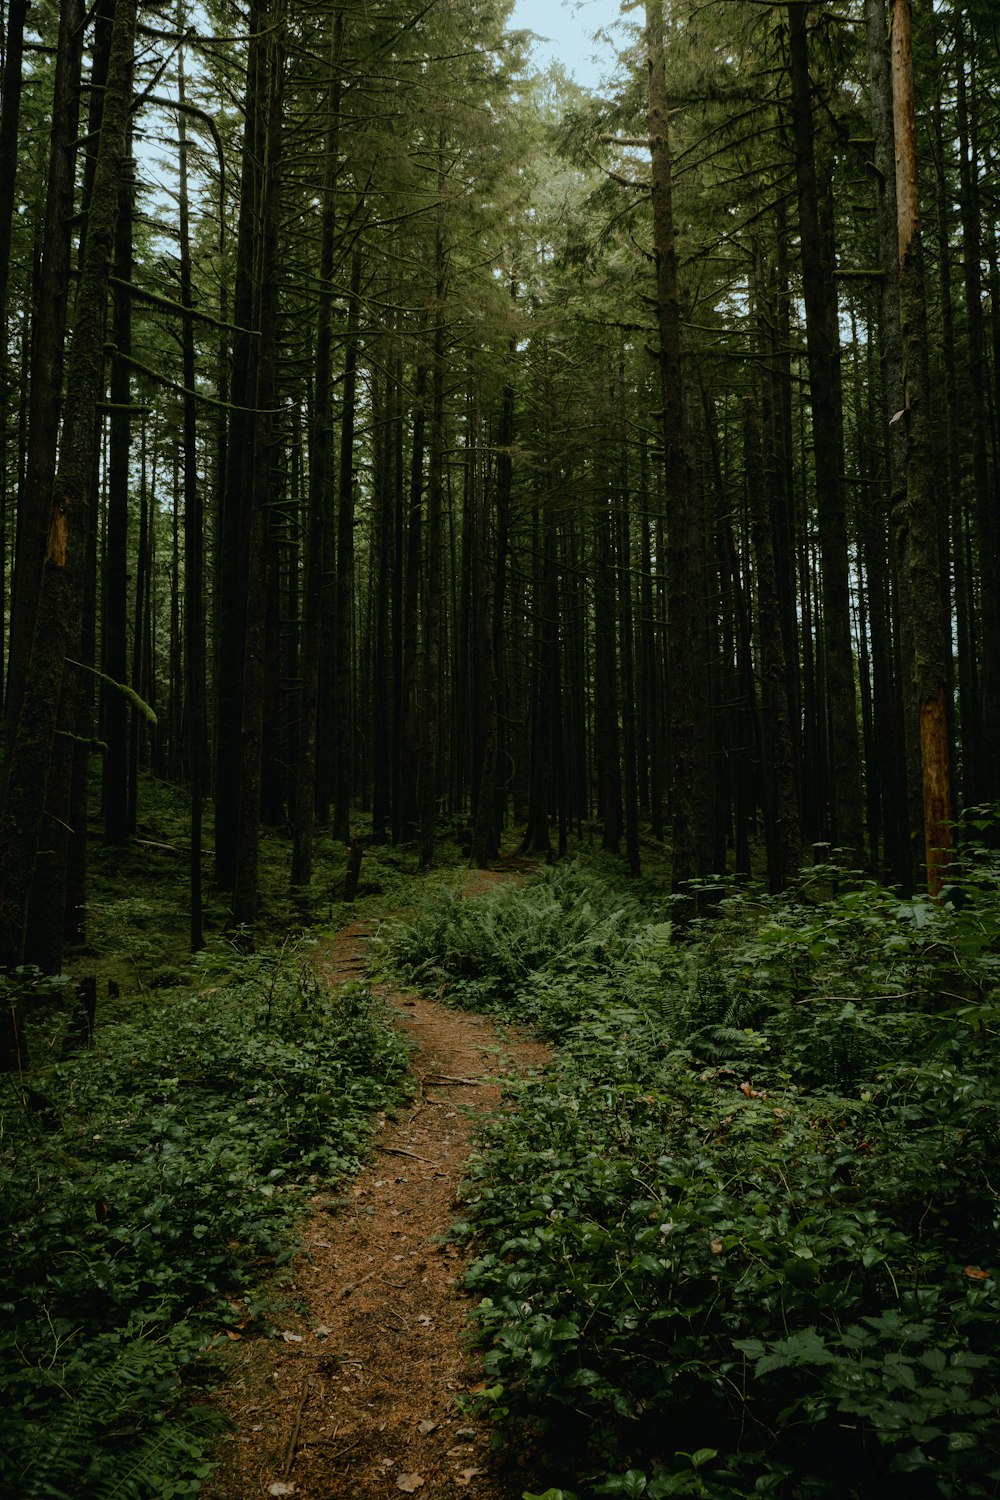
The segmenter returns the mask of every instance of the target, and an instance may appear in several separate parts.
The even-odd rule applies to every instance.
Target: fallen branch
[[[341,1301],[350,1296],[355,1291],[378,1274],[379,1268],[377,1267],[355,1282],[347,1285],[341,1289],[339,1296]]]
[[[303,1417],[304,1410],[312,1387],[312,1378],[308,1377],[304,1382],[294,1421],[293,1428],[286,1447],[283,1467],[281,1473],[283,1480],[288,1478],[294,1464]]]
[[[429,1083],[433,1085],[448,1083],[465,1086],[482,1086],[482,1080],[439,1074],[430,1074],[422,1076],[421,1083]]]
[[[389,1154],[395,1154],[415,1159],[425,1163],[437,1166],[441,1165],[440,1161],[433,1160],[403,1148],[397,1148],[386,1146],[378,1148]]]
[[[342,1457],[348,1453],[360,1443],[361,1436],[353,1442],[335,1453],[329,1456],[328,1461],[332,1463],[339,1461]],[[330,1445],[333,1440],[320,1438],[310,1440],[308,1446]]]

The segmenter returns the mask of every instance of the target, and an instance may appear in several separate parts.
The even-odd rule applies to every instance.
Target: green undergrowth
[[[674,942],[667,903],[656,911],[576,865],[469,900],[440,897],[409,926],[385,933],[383,958],[449,1001],[531,1021],[562,1044],[546,1076],[515,1085],[516,1111],[499,1113],[484,1131],[458,1232],[471,1237],[477,1257],[467,1277],[489,1371],[484,1403],[505,1439],[532,1440],[550,1467],[550,1500],[571,1496],[830,1497],[980,1497],[1000,1488],[1000,1305],[997,1294],[1000,894],[993,856],[970,852],[965,878],[942,905],[900,899],[874,883],[817,870],[784,900],[750,892],[724,897],[687,942]]]
[[[0,1495],[26,1500],[168,1498],[195,1494],[210,1467],[209,1448],[216,1425],[204,1393],[216,1376],[210,1352],[231,1334],[267,1330],[272,1305],[261,1280],[294,1254],[293,1222],[306,1192],[355,1168],[365,1152],[371,1116],[398,1097],[406,1067],[406,1050],[361,985],[327,991],[318,984],[306,948],[290,943],[248,958],[206,956],[195,988],[169,990],[139,1007],[134,1020],[99,1026],[93,1050],[48,1062],[46,1040],[59,1030],[52,985],[37,986],[28,1030],[36,1065],[22,1106],[15,1079],[3,1080],[0,1183],[4,1227],[0,1241]]]

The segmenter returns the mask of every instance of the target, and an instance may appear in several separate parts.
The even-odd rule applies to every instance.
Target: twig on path
[[[438,1073],[422,1075],[421,1083],[434,1085],[448,1083],[465,1086],[482,1086],[483,1080],[447,1075]]]
[[[425,1163],[437,1166],[442,1166],[440,1162],[426,1157],[412,1151],[402,1148],[398,1148],[387,1146],[381,1146],[378,1149],[387,1154],[395,1154],[415,1159]]]
[[[353,1283],[348,1284],[342,1288],[339,1294],[340,1301],[350,1296],[355,1291],[379,1273],[380,1268],[376,1267],[370,1271]]]
[[[329,1462],[333,1463],[338,1461],[359,1444],[362,1440],[361,1435],[350,1444],[329,1456]],[[309,1446],[328,1446],[335,1440],[318,1438],[310,1441]]]
[[[304,1382],[294,1421],[293,1428],[286,1447],[283,1467],[281,1473],[282,1478],[288,1479],[294,1464],[303,1417],[304,1410],[313,1384],[312,1377],[307,1377]]]

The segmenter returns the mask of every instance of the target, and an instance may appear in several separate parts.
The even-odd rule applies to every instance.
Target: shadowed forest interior
[[[94,0],[4,0],[0,9],[0,1069],[16,1123],[4,1172],[18,1214],[41,1215],[18,1155],[127,1088],[131,1026],[184,1027],[206,982],[252,998],[228,1041],[221,1012],[205,1057],[246,1051],[238,1027],[260,1025],[279,1073],[300,1046],[315,1060],[317,1097],[337,1090],[321,1035],[350,1053],[353,1145],[333,1149],[312,1101],[295,1167],[334,1179],[363,1156],[364,1119],[405,1091],[403,1046],[373,1013],[317,1002],[286,936],[407,909],[412,925],[387,942],[386,972],[558,1037],[573,1018],[578,1090],[626,1022],[582,1017],[560,987],[572,969],[690,1049],[690,1070],[638,1047],[627,1097],[653,1100],[640,1125],[607,1124],[624,1164],[670,1134],[666,1096],[736,1069],[755,1120],[777,1087],[835,1087],[839,1103],[798,1121],[795,1151],[880,1095],[861,1059],[919,1078],[882,1127],[908,1249],[850,1239],[870,1280],[898,1254],[960,1267],[941,1330],[894,1343],[897,1407],[933,1375],[948,1397],[919,1411],[854,1409],[846,1364],[794,1415],[797,1437],[777,1453],[786,1390],[741,1431],[694,1383],[675,1399],[709,1457],[676,1466],[656,1435],[663,1393],[616,1385],[615,1359],[632,1358],[626,1304],[610,1316],[622,1344],[556,1395],[518,1374],[493,1262],[527,1253],[517,1170],[536,1147],[508,1120],[490,1167],[494,1207],[466,1232],[496,1239],[469,1275],[494,1300],[480,1327],[505,1390],[496,1420],[552,1436],[553,1495],[867,1495],[866,1463],[889,1495],[989,1495],[1000,1471],[996,1429],[998,1363],[987,1351],[996,1195],[987,1176],[1000,1100],[987,1076],[999,1013],[994,995],[1000,740],[1000,23],[993,0],[639,0],[601,17],[605,80],[595,91],[531,66],[531,33],[508,30],[512,0]],[[895,1340],[902,1296],[890,1269],[854,1312],[785,1266],[796,1325],[770,1282],[744,1282],[785,1320],[761,1332],[734,1316],[719,1335],[759,1377],[831,1367],[826,1317],[866,1383],[867,1338]],[[520,896],[483,896],[483,929],[429,879],[516,855],[535,867]],[[21,1402],[9,1439],[27,1465],[48,1376],[22,1374],[16,1302],[0,1342]],[[574,1467],[560,1456],[586,1404],[633,1426]],[[850,1413],[850,1451],[826,1490],[801,1436]],[[551,1326],[530,1370],[554,1369],[584,1335],[560,1288]],[[658,1247],[578,1244],[598,1283],[623,1259],[656,1282]],[[968,1183],[927,1186],[955,1115],[965,1117]],[[96,997],[113,985],[105,1079],[91,1085]],[[20,1468],[18,1495],[63,1496],[80,1475]],[[920,1193],[967,1235],[932,1249]],[[599,1127],[538,1096],[559,1140]],[[119,1469],[97,1465],[84,1494],[132,1494]],[[145,1392],[181,1365],[143,1345]],[[174,1490],[140,1477],[135,1495],[195,1494],[209,1464]],[[176,1439],[201,1461],[210,1439],[192,1418]],[[937,1317],[913,1272],[912,1326]],[[876,1148],[858,1123],[850,1172]],[[64,1310],[48,1370],[78,1314]]]

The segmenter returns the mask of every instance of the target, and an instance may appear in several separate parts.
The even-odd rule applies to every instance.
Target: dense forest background
[[[399,1028],[362,981],[361,931],[381,979],[533,1028],[555,1048],[545,1075],[514,1083],[463,1168],[461,1238],[486,1373],[467,1409],[512,1454],[531,1450],[553,1488],[523,1500],[775,1496],[779,1500],[987,1500],[1000,1486],[996,1159],[1000,1148],[1000,838],[1000,177],[997,172],[1000,23],[993,0],[656,0],[627,4],[602,41],[615,61],[599,93],[533,69],[507,0],[208,1],[0,0],[0,1198],[0,1495],[167,1500],[197,1494],[218,1459],[216,1386],[227,1347],[274,1335],[304,1205],[357,1168],[383,1119],[417,1086]],[[349,983],[329,984],[313,944],[356,917]]]
[[[0,958],[53,970],[85,920],[88,804],[98,763],[103,837],[122,844],[137,826],[142,769],[191,788],[191,943],[201,943],[202,805],[214,811],[213,870],[243,928],[257,915],[259,825],[290,830],[289,881],[307,886],[317,825],[343,840],[417,840],[426,865],[442,829],[460,827],[479,862],[513,829],[530,849],[563,851],[592,828],[638,872],[644,837],[671,845],[675,890],[762,864],[777,891],[818,843],[900,885],[939,884],[954,817],[1000,792],[1000,605],[996,572],[1000,309],[995,169],[997,40],[993,6],[906,3],[744,4],[624,7],[613,79],[599,97],[525,71],[525,34],[504,32],[504,3],[207,6],[11,4],[4,9],[0,200],[0,541],[6,742]]]

